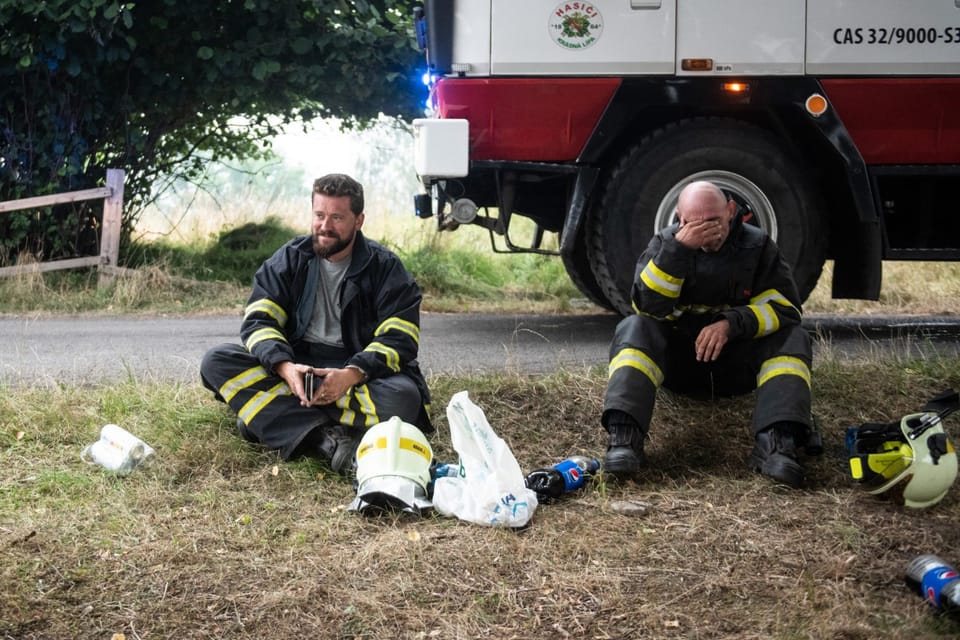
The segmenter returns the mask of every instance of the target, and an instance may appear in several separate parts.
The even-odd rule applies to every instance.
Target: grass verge
[[[174,268],[158,253],[156,261],[116,277],[113,284],[99,288],[95,271],[36,273],[0,278],[0,313],[19,314],[131,314],[240,314],[249,294],[249,284],[231,280],[209,280],[182,274],[184,268]],[[417,248],[400,254],[424,291],[422,310],[437,312],[552,313],[596,313],[599,309],[577,292],[557,258],[530,255],[518,256],[489,255],[468,250]],[[956,301],[960,296],[960,263],[892,263],[886,267],[882,296],[879,301],[831,300],[829,288],[830,263],[824,276],[804,306],[805,313],[869,315],[956,315]]]
[[[135,381],[106,387],[0,388],[0,637],[24,639],[93,638],[124,632],[127,638],[568,638],[955,638],[960,626],[938,617],[902,584],[903,567],[914,554],[933,552],[960,563],[960,502],[956,487],[933,509],[913,513],[863,493],[848,479],[842,443],[845,426],[899,418],[947,386],[960,387],[957,358],[880,356],[841,360],[825,349],[815,366],[814,403],[828,446],[823,456],[807,461],[812,484],[799,492],[776,487],[746,469],[752,397],[701,403],[662,392],[648,445],[652,468],[637,482],[620,483],[600,477],[579,493],[539,508],[530,526],[520,531],[484,528],[441,517],[366,519],[343,510],[353,495],[352,484],[311,459],[282,464],[275,455],[246,445],[233,432],[233,416],[199,387]],[[536,376],[437,377],[431,380],[438,433],[432,441],[439,460],[455,459],[443,410],[453,393],[466,388],[525,469],[549,464],[575,452],[600,456],[606,440],[598,424],[606,373],[597,369]],[[157,448],[157,458],[125,479],[83,464],[78,455],[108,421],[122,425]],[[635,498],[651,504],[647,516],[629,517],[610,511],[612,501]],[[945,425],[956,443],[959,421],[951,416]]]
[[[136,270],[117,278],[111,286],[98,288],[95,271],[36,273],[0,279],[0,313],[208,313],[231,314],[242,312],[256,268],[288,239],[306,231],[307,219],[274,214],[256,222],[245,222],[202,236],[195,234],[177,243],[165,238],[141,238],[122,250],[125,264]],[[441,312],[561,313],[596,312],[598,308],[576,289],[558,257],[534,254],[507,254],[491,252],[489,234],[483,229],[469,225],[451,233],[438,233],[428,226],[390,216],[373,216],[363,228],[367,235],[394,250],[417,280],[424,294],[423,310]],[[960,263],[885,263],[880,301],[834,300],[829,296],[833,262],[827,263],[818,285],[805,304],[805,311],[815,313],[929,315],[956,313],[954,301],[960,296]],[[520,222],[521,236],[532,233]],[[543,248],[557,249],[553,238]]]

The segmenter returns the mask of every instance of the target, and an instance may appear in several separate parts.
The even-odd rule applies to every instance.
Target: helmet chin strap
[[[914,440],[930,428],[942,422],[945,417],[957,409],[955,406],[953,407],[948,407],[937,413],[926,413],[918,420],[916,426],[908,424],[910,431],[908,434],[909,439]]]

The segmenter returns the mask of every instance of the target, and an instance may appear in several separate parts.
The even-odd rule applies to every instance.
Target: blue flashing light
[[[426,86],[428,95],[424,102],[424,105],[428,113],[432,112],[436,109],[435,98],[433,94],[433,90],[440,77],[438,74],[432,73],[428,67],[419,77],[424,86]]]
[[[437,74],[432,74],[429,70],[422,73],[421,80],[424,85],[428,87],[432,87],[438,81],[440,76]]]

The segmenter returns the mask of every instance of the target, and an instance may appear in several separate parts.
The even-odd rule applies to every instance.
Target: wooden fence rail
[[[94,266],[99,268],[99,284],[103,285],[111,281],[117,270],[122,219],[124,171],[116,169],[107,169],[105,187],[34,197],[11,201],[0,202],[0,214],[15,211],[89,200],[103,199],[103,214],[100,241],[100,252],[98,256],[92,256],[43,262],[38,262],[0,268],[0,277],[32,272],[40,272]]]

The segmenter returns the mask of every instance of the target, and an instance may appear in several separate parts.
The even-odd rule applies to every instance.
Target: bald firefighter
[[[344,174],[331,174],[315,180],[311,197],[313,217],[311,234],[298,237],[285,244],[258,268],[240,331],[242,344],[222,344],[208,351],[201,364],[202,383],[237,413],[239,433],[246,439],[279,451],[285,460],[300,454],[315,454],[328,460],[334,472],[352,472],[357,444],[367,428],[395,416],[427,433],[434,431],[427,412],[430,394],[418,366],[420,290],[397,256],[361,233],[364,217],[363,187]],[[313,378],[313,393],[307,386]]]
[[[811,339],[801,325],[801,309],[798,293],[789,268],[773,240],[757,227],[744,224],[736,203],[725,196],[721,189],[709,182],[695,182],[685,186],[678,199],[677,222],[654,237],[638,261],[632,292],[633,314],[618,324],[610,349],[609,377],[601,423],[610,435],[603,469],[612,475],[633,476],[645,466],[644,443],[653,413],[656,391],[662,386],[677,393],[729,397],[757,390],[752,429],[756,440],[748,464],[757,471],[791,487],[802,486],[805,471],[799,460],[799,450],[806,442],[811,428]]]

